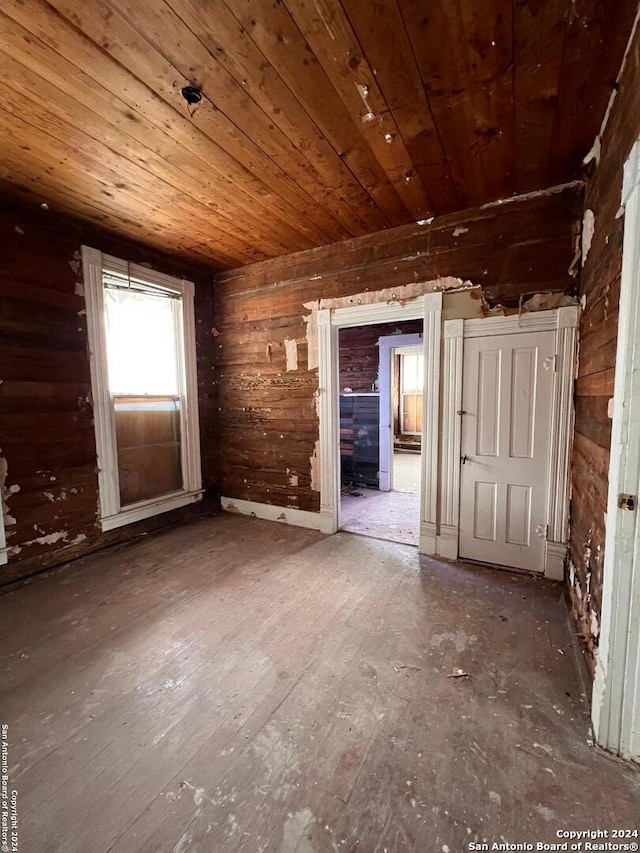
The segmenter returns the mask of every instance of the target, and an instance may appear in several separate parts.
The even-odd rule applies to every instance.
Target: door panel
[[[460,556],[484,562],[542,572],[544,564],[548,495],[548,480],[555,332],[542,332],[476,338],[465,341],[463,377],[463,399],[460,525]]]

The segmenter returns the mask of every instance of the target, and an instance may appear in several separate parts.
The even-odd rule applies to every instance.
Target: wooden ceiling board
[[[193,0],[86,0],[5,0],[0,11],[0,80],[5,94],[0,110],[0,193],[25,195],[102,224],[105,228],[225,269],[320,246],[575,179],[598,130],[630,33],[638,0],[429,0]],[[202,102],[189,110],[180,92],[187,83],[202,88]]]
[[[339,0],[284,0],[285,5],[322,67],[359,131],[392,184],[406,208],[414,218],[426,217],[432,210],[431,201],[403,141],[394,118],[377,83],[377,79],[361,48]]]
[[[129,71],[128,77],[135,84],[136,94],[148,101],[150,92],[157,96],[156,102],[144,107],[147,114],[153,117],[158,97],[168,105],[171,118],[164,119],[164,110],[160,114],[173,134],[188,123],[207,137],[207,152],[210,158],[222,155],[222,162],[235,173],[238,166],[254,175],[259,175],[268,188],[262,194],[268,196],[267,209],[274,204],[290,222],[293,228],[304,232],[314,239],[339,239],[343,233],[333,218],[321,208],[310,204],[310,200],[272,160],[209,99],[204,98],[190,117],[186,102],[180,97],[180,89],[191,81],[176,70],[118,11],[118,3],[95,0],[80,6],[73,0],[55,0],[50,5],[82,31],[93,44],[100,42],[100,48],[93,51],[83,68],[90,75],[97,59],[101,59],[101,75],[99,81],[108,89],[115,66]],[[128,80],[122,84],[125,94],[132,82]],[[169,29],[167,41],[175,39],[174,31]],[[238,175],[238,185],[242,186],[243,175]]]
[[[516,183],[525,193],[539,188],[540,151],[550,151],[555,114],[557,108],[566,24],[567,5],[566,0],[540,0],[536,3],[519,0],[514,7],[514,87],[516,128],[515,151]]]
[[[39,31],[44,40],[27,32],[14,32],[14,22],[0,17],[0,46],[37,71],[42,79],[55,81],[57,87],[76,97],[87,110],[84,125],[91,126],[92,107],[136,139],[166,153],[167,158],[183,172],[192,168],[203,184],[210,178],[217,190],[210,195],[212,201],[233,196],[235,227],[238,232],[238,215],[242,216],[244,228],[250,227],[253,221],[263,223],[268,211],[271,218],[269,229],[276,237],[282,230],[288,241],[317,244],[318,234],[298,239],[293,230],[295,219],[286,207],[281,205],[275,195],[269,208],[270,191],[257,177],[253,178],[241,166],[219,150],[212,152],[210,143],[192,123],[184,120],[121,67],[106,58],[101,52],[94,53],[89,40],[79,39],[74,55],[74,61],[84,63],[85,72],[51,49],[45,39],[57,40],[58,30],[53,28],[58,25],[66,36],[74,35],[72,28],[56,15],[47,15]],[[120,100],[93,77],[111,79],[111,84],[125,100]],[[256,249],[260,247],[260,236],[255,234]],[[220,165],[212,156],[220,153]],[[240,188],[247,190],[246,199]]]
[[[433,205],[434,210],[441,212],[455,211],[461,208],[452,178],[445,147],[440,139],[422,83],[403,18],[396,0],[379,0],[373,3],[363,3],[359,0],[342,0],[342,4],[357,37],[362,53],[367,56],[383,97],[395,121],[401,136]]]
[[[216,59],[256,102],[275,125],[282,131],[293,146],[312,162],[321,174],[323,183],[319,190],[324,191],[328,202],[339,211],[341,222],[358,234],[363,228],[382,229],[387,222],[375,202],[349,170],[347,165],[278,74],[222,0],[210,0],[205,4],[192,0],[172,0],[172,6],[181,19],[201,40]],[[232,52],[225,49],[224,44],[234,44],[236,48]]]
[[[359,112],[355,117],[350,115],[314,53],[282,3],[271,0],[233,0],[227,4],[304,107],[320,127],[363,186],[376,202],[385,216],[389,225],[396,225],[410,216],[404,205],[365,143],[354,120],[361,121]]]

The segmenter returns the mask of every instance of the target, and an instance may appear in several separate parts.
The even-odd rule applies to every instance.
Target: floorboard
[[[421,558],[414,547],[342,533],[332,537],[249,518],[228,515],[200,520],[79,560],[0,597],[2,721],[8,725],[10,787],[18,792],[20,849],[69,853],[227,851],[288,853],[318,851],[459,851],[471,841],[554,841],[557,829],[633,827],[640,813],[640,773],[588,746],[587,708],[560,586],[520,575]],[[468,677],[449,677],[461,669]]]

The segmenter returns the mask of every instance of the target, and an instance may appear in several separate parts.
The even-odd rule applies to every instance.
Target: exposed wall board
[[[580,188],[572,187],[556,194],[542,195],[435,219],[432,223],[410,225],[221,274],[215,282],[216,321],[221,335],[216,339],[220,408],[220,441],[226,449],[221,462],[221,492],[230,497],[318,511],[319,495],[311,486],[312,459],[318,438],[316,353],[313,333],[307,338],[307,322],[313,316],[309,307],[320,300],[343,299],[355,294],[398,288],[426,281],[430,290],[446,277],[482,285],[489,301],[515,307],[523,293],[556,289],[571,292],[576,284],[567,272],[573,256],[577,224],[583,215]],[[476,289],[450,303],[457,316],[474,316],[483,304]],[[284,340],[298,340],[298,371],[287,371]],[[288,482],[287,468],[298,475],[297,487]]]
[[[203,269],[176,265],[175,260],[53,213],[5,204],[0,209],[0,404],[0,452],[8,468],[5,494],[7,510],[16,523],[7,525],[9,564],[0,570],[0,584],[62,561],[117,537],[101,537],[96,523],[98,494],[95,445],[80,254],[82,242],[196,281],[197,336],[204,485],[213,486],[216,480],[215,395],[213,353],[215,336],[210,275]],[[124,530],[120,538],[131,535],[132,530]],[[146,525],[136,525],[138,533]],[[168,516],[157,523],[168,523]]]
[[[584,209],[593,211],[595,221],[590,249],[582,270],[580,287],[584,310],[581,320],[579,374],[576,386],[576,433],[573,457],[573,490],[571,520],[571,566],[569,582],[574,614],[584,639],[587,661],[592,669],[600,615],[602,573],[611,427],[608,412],[609,399],[613,396],[624,217],[619,216],[623,165],[640,132],[640,31],[635,32],[602,141],[600,159],[587,186]]]
[[[422,331],[422,321],[409,321],[402,323],[373,325],[340,330],[339,341],[339,387],[342,392],[346,387],[355,392],[368,392],[372,390],[372,385],[378,377],[379,359],[378,338],[382,336],[417,333]]]

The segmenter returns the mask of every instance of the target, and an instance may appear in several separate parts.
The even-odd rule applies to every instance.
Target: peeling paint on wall
[[[453,237],[456,237],[466,233],[470,230],[466,227],[462,226],[457,226],[453,232]]]
[[[310,480],[311,478],[310,486],[313,491],[320,492],[320,481],[319,458],[319,439],[315,442],[313,454],[310,458]]]
[[[584,267],[592,242],[595,229],[595,215],[592,209],[586,209],[583,216],[582,237],[582,264]]]
[[[13,531],[7,532],[7,528],[16,525],[16,519],[10,514],[8,503],[8,499],[11,495],[16,493],[20,490],[20,486],[16,484],[9,486],[6,485],[8,477],[8,463],[5,457],[0,456],[0,498],[2,502],[2,512],[6,537],[10,536]]]
[[[286,371],[296,371],[298,368],[298,352],[297,341],[294,339],[285,339],[284,342],[286,357]]]
[[[310,303],[304,303],[305,308],[334,309],[359,305],[366,305],[382,302],[403,304],[419,297],[427,293],[460,289],[466,287],[473,287],[472,283],[453,276],[445,276],[423,282],[417,282],[390,288],[386,288],[376,291],[366,291],[349,296],[325,299]]]
[[[286,470],[287,474],[288,484],[294,487],[298,487],[299,483],[299,479],[298,474],[294,472],[287,468]]]
[[[566,190],[583,186],[583,181],[576,180],[545,189],[526,193],[498,200],[481,205],[479,209],[482,210],[504,205],[509,204],[516,201],[520,202],[527,200],[561,193]]]
[[[305,307],[310,308],[311,313],[303,317],[306,327],[307,353],[307,370],[311,371],[317,369],[319,356],[318,349],[318,337],[317,314],[318,302],[313,303],[305,303]]]

